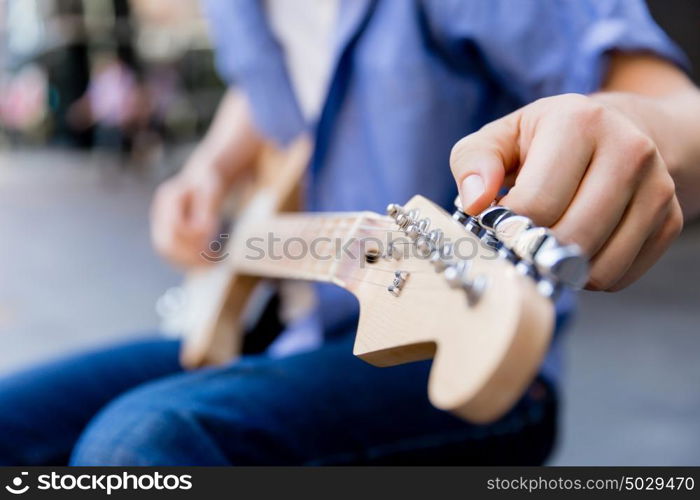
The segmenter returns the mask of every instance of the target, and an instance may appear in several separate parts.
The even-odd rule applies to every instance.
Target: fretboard
[[[266,277],[332,282],[345,287],[344,276],[351,272],[347,269],[357,264],[365,255],[360,255],[358,242],[367,237],[382,239],[390,223],[390,219],[370,212],[328,213],[280,214],[272,218],[247,222],[236,229],[231,247],[233,265],[237,273]]]

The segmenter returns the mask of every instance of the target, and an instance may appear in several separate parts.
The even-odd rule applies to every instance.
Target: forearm
[[[661,153],[667,165],[676,185],[676,192],[686,220],[696,217],[700,214],[700,92],[695,87],[660,99],[659,106],[661,110],[658,121],[650,118],[649,122]]]
[[[676,192],[686,220],[700,215],[700,92],[684,74],[668,63],[648,56],[621,55],[614,58],[608,79],[601,92],[593,96],[621,110],[653,138],[676,185]]]
[[[238,175],[252,164],[262,145],[263,139],[254,126],[250,110],[245,96],[235,89],[229,89],[221,100],[213,121],[204,137],[195,150],[186,168],[197,168],[201,165],[218,170],[224,180],[231,182],[236,179]]]

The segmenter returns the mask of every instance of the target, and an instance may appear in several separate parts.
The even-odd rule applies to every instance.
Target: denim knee
[[[149,386],[127,393],[104,408],[89,424],[76,444],[69,464],[87,466],[226,465],[227,461],[195,415],[173,403],[177,398]]]

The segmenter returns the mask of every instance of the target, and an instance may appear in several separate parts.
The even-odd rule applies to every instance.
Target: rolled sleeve
[[[541,97],[571,92],[588,93],[601,87],[607,69],[609,53],[615,50],[653,53],[687,70],[687,60],[682,52],[652,19],[643,0],[491,0],[487,2],[472,2],[454,1],[449,9],[444,2],[436,4],[444,28],[453,41],[473,44],[482,56],[486,65],[504,88],[524,102],[529,102]]]
[[[305,124],[296,103],[279,46],[269,31],[265,20],[262,4],[256,0],[204,0],[203,11],[209,23],[210,35],[216,51],[216,63],[218,71],[227,84],[234,85],[244,93],[250,102],[254,120],[257,127],[265,136],[281,144],[287,144],[305,130]]]
[[[582,31],[581,37],[572,59],[573,63],[568,71],[564,87],[576,92],[589,93],[599,89],[603,82],[608,66],[608,56],[613,49],[625,52],[644,52],[651,53],[672,62],[684,70],[688,69],[689,63],[685,55],[680,49],[653,20],[643,4],[635,0],[617,0],[617,9],[608,14],[600,16]]]

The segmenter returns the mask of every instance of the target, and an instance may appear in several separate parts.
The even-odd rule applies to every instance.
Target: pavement
[[[180,276],[160,262],[149,247],[147,209],[159,175],[126,169],[102,155],[41,150],[20,152],[0,151],[0,369],[1,373],[77,349],[127,338],[156,328],[155,300],[166,288],[179,282]],[[700,465],[700,223],[689,226],[663,259],[639,283],[620,293],[582,293],[576,321],[568,335],[566,349],[567,367],[562,383],[562,405],[559,442],[551,463],[555,465]]]

